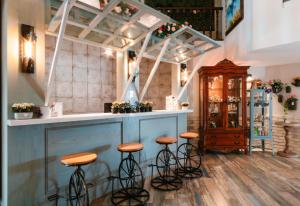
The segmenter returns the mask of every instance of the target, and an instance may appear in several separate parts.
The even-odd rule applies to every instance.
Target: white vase
[[[51,117],[51,108],[47,106],[41,106],[40,109],[42,115],[41,118],[45,119]]]
[[[182,108],[180,109],[184,110],[188,110],[189,107],[187,106],[182,106]]]
[[[22,113],[14,113],[14,118],[17,120],[19,120],[32,119],[33,115],[33,112],[26,112]]]

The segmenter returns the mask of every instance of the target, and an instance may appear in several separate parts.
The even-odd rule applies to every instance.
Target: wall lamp
[[[36,47],[36,43],[37,37],[34,31],[34,27],[29,25],[21,24],[21,28],[20,47],[21,67],[21,71],[24,73],[34,73],[35,69],[35,59]]]
[[[180,86],[182,87],[186,84],[188,77],[187,65],[185,64],[181,64],[180,67]]]

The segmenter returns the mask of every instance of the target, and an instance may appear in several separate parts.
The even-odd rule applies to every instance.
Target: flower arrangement
[[[209,102],[211,102],[218,103],[223,101],[221,97],[219,96],[215,96],[217,95],[213,96],[210,96],[209,98]]]
[[[228,102],[231,103],[237,103],[241,101],[241,98],[239,97],[232,96],[228,96]]]
[[[118,113],[119,113],[119,109],[120,109],[121,102],[115,101],[112,103],[111,112],[115,114]]]
[[[300,77],[297,77],[292,80],[294,80],[293,85],[297,87],[300,87]]]
[[[18,120],[29,119],[31,119],[33,116],[34,106],[35,108],[34,104],[30,103],[14,103],[11,108],[14,113],[14,118]]]
[[[153,103],[149,101],[145,101],[144,103],[146,112],[152,112]]]
[[[34,106],[34,104],[32,103],[16,103],[12,105],[12,111],[15,113],[28,113],[33,112]]]
[[[117,6],[115,6],[112,12],[117,13],[115,14],[119,14],[126,17],[130,17],[136,13],[137,12],[137,8],[136,8],[125,3],[121,1]],[[103,11],[108,4],[109,4],[110,0],[100,0],[100,10]]]
[[[277,79],[278,80],[273,80],[268,83],[271,85],[273,92],[273,93],[277,94],[281,92],[283,88],[284,85],[281,80]]]
[[[156,36],[163,39],[164,38],[169,36],[185,26],[193,27],[191,26],[193,25],[191,25],[187,22],[183,23],[185,24],[175,23],[167,23],[163,25],[154,32],[155,36]]]
[[[290,95],[285,102],[284,107],[288,110],[297,110],[297,106],[298,98],[297,99],[296,95]]]

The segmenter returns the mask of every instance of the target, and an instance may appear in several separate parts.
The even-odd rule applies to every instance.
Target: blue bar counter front
[[[49,201],[48,197],[54,194],[58,194],[65,196],[70,176],[75,168],[62,166],[60,159],[63,155],[81,152],[93,152],[97,154],[98,158],[96,162],[90,165],[82,167],[86,173],[87,182],[91,182],[94,186],[89,189],[90,200],[98,198],[107,193],[111,192],[111,183],[108,179],[109,176],[116,175],[122,155],[117,149],[117,144],[137,142],[144,144],[144,149],[135,155],[143,170],[144,176],[149,176],[152,170],[147,165],[154,163],[156,155],[161,148],[155,141],[156,137],[161,136],[169,136],[178,137],[179,134],[187,131],[187,113],[175,113],[170,114],[165,114],[141,116],[126,116],[106,119],[44,124],[29,125],[8,127],[8,140],[7,144],[8,172],[7,178],[8,200],[8,205],[54,205],[54,202]],[[179,139],[177,143],[171,146],[172,150],[176,150],[177,146],[184,141]],[[67,205],[65,200],[59,199],[59,205]]]

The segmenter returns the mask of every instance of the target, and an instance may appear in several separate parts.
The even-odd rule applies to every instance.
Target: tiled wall
[[[157,110],[164,109],[165,109],[165,97],[171,95],[171,79],[172,77],[171,66],[170,64],[161,62],[159,67],[156,73],[144,98],[144,101],[149,101],[153,102],[153,108]],[[140,68],[140,90],[142,90],[148,78],[152,68],[154,64],[154,61],[147,59],[144,58],[141,63]]]
[[[103,112],[105,102],[113,102],[116,98],[116,76],[115,57],[105,55],[104,50],[99,48],[64,40],[58,61],[55,73],[53,89],[51,96],[51,101],[64,102],[64,113],[76,113],[99,112]],[[46,36],[46,73],[45,78],[48,78],[50,68],[55,46],[56,37]],[[46,79],[45,81],[45,89],[46,87]]]

